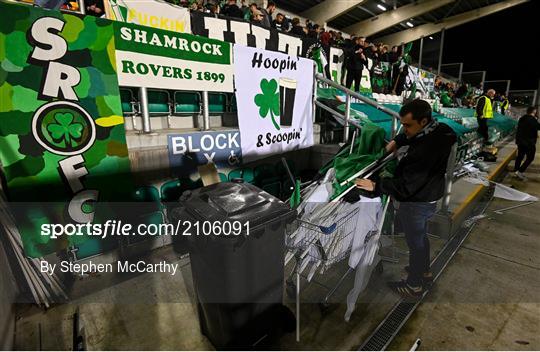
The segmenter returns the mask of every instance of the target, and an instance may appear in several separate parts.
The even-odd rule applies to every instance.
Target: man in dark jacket
[[[276,14],[276,18],[272,23],[272,27],[282,32],[288,32],[289,30],[289,22],[287,18],[281,13]]]
[[[292,19],[292,27],[289,33],[292,34],[296,35],[300,37],[305,37],[306,35],[306,34],[303,27],[300,24],[300,19],[296,17]]]
[[[367,65],[367,60],[362,45],[365,39],[366,38],[360,37],[355,40],[345,51],[345,57],[347,73],[346,78],[346,87],[351,89],[354,80],[354,88],[353,90],[358,92],[360,90],[360,86],[364,65]]]
[[[540,129],[540,124],[537,118],[537,110],[534,106],[527,109],[527,114],[523,116],[519,119],[516,135],[516,143],[518,147],[518,151],[515,163],[515,176],[524,181],[528,179],[523,174],[531,163],[533,162],[536,152],[536,145],[538,136],[538,132]],[[525,163],[522,163],[525,156],[526,158]]]
[[[242,10],[237,6],[237,1],[235,0],[228,0],[227,4],[225,5],[221,11],[221,14],[227,16],[237,18],[243,18],[244,14]]]
[[[393,141],[388,144],[386,148],[387,152],[393,152],[402,147],[407,147],[406,154],[401,159],[392,178],[380,178],[377,182],[367,179],[356,179],[357,187],[369,191],[375,191],[391,196],[394,201],[394,205],[397,210],[397,219],[400,223],[404,232],[409,250],[409,266],[405,268],[408,274],[406,281],[391,283],[391,287],[401,295],[410,298],[418,298],[422,296],[426,285],[433,279],[430,270],[430,247],[427,235],[427,222],[436,212],[436,202],[444,196],[446,168],[451,149],[458,138],[450,127],[433,119],[430,105],[425,101],[417,99],[403,106],[400,111],[400,120],[405,133],[397,135]]]
[[[262,25],[267,28],[270,28],[272,24],[273,20],[272,16],[276,9],[276,5],[273,1],[269,1],[266,9],[261,8],[260,11],[262,12],[263,16]]]

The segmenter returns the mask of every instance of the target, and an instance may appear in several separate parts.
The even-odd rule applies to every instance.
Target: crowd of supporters
[[[445,82],[438,76],[435,81],[435,94],[438,96],[443,107],[460,107],[473,108],[476,106],[477,100],[483,94],[483,90],[480,85],[474,86],[468,83],[462,82],[460,85],[453,82]],[[505,102],[508,100],[505,94],[496,93],[493,99],[493,103],[497,106],[503,106],[504,110],[506,107]]]
[[[341,73],[341,84],[356,91],[360,91],[360,84],[363,70],[368,66],[368,59],[372,60],[371,71],[372,82],[375,78],[373,72],[380,62],[388,63],[389,68],[386,74],[387,84],[382,87],[380,93],[400,95],[403,91],[407,74],[407,65],[411,61],[401,46],[390,47],[382,43],[370,42],[366,37],[355,35],[346,38],[341,31],[327,30],[320,25],[312,22],[308,19],[302,20],[298,17],[290,18],[283,13],[279,12],[274,2],[269,1],[266,8],[259,7],[256,3],[248,3],[244,0],[164,0],[176,5],[188,8],[192,11],[197,11],[240,19],[269,28],[274,28],[279,31],[305,38],[310,38],[318,40],[324,48],[335,47],[343,49],[343,69]],[[453,82],[446,82],[440,77],[436,77],[434,85],[434,97],[438,98],[443,107],[474,107],[477,99],[483,93],[481,88],[473,86],[467,83],[457,84]],[[85,0],[86,14],[100,17],[104,15],[103,0]],[[72,0],[65,0],[64,7],[71,9],[77,3]],[[507,97],[498,94],[495,98],[495,102],[504,102]]]

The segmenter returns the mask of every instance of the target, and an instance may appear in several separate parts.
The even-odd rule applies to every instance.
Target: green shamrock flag
[[[81,138],[81,133],[83,129],[82,124],[78,123],[73,123],[73,115],[70,113],[57,113],[54,117],[56,123],[50,123],[47,127],[47,129],[51,135],[52,138],[57,142],[64,142],[66,146],[77,147],[77,142],[76,140]]]
[[[261,118],[266,118],[269,113],[273,124],[276,129],[280,131],[280,126],[276,119],[277,116],[280,116],[280,96],[278,88],[278,82],[274,79],[269,80],[265,79],[262,79],[260,85],[262,93],[255,96],[254,100],[255,104],[259,107],[259,114]]]

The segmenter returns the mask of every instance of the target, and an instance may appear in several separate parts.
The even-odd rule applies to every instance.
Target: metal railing
[[[368,98],[337,83],[318,73],[314,75],[317,82],[321,82],[328,86],[335,88],[345,93],[346,98],[345,103],[346,105],[344,113],[342,113],[330,108],[316,100],[315,105],[333,114],[334,116],[343,120],[344,131],[343,142],[348,142],[350,125],[357,127],[361,126],[355,121],[350,119],[351,107],[351,98],[354,98],[362,102],[375,108],[380,111],[389,115],[392,117],[392,139],[397,134],[397,123],[399,119],[399,114],[393,110],[389,109],[373,100]],[[340,122],[338,118],[338,122]]]

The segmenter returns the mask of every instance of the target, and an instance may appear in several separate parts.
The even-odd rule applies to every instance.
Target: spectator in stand
[[[218,15],[220,13],[220,9],[218,5],[214,4],[210,4],[208,5],[209,13],[210,13],[214,15]]]
[[[367,52],[366,53],[366,57],[371,59],[374,63],[374,64],[379,61],[379,55],[377,46],[374,45],[376,44],[371,43],[368,48]]]
[[[339,47],[343,47],[344,43],[344,39],[342,35],[342,32],[336,32],[336,35],[334,40],[334,44]]]
[[[251,21],[253,16],[253,11],[257,10],[258,12],[258,7],[256,3],[251,3],[246,9],[244,13],[244,19],[248,21]]]
[[[538,135],[538,131],[540,130],[540,124],[537,116],[537,110],[534,106],[527,108],[527,114],[523,116],[519,119],[516,135],[516,143],[518,147],[518,152],[515,163],[515,176],[524,181],[528,180],[523,174],[534,159],[536,154],[536,147]],[[526,157],[525,161],[522,165],[522,161]]]
[[[266,9],[260,9],[261,13],[263,14],[263,18],[262,23],[264,27],[270,28],[272,24],[273,20],[272,16],[276,9],[276,5],[273,1],[269,1]]]
[[[399,50],[398,46],[393,46],[390,54],[389,55],[389,62],[393,64],[399,61],[400,53],[399,55]]]
[[[310,38],[317,39],[319,39],[319,35],[321,31],[321,27],[317,24],[313,25],[313,26],[311,30],[308,30],[308,35],[306,35]]]
[[[380,59],[380,61],[386,62],[390,62],[390,56],[388,52],[388,46],[386,45],[381,45],[380,50],[380,55],[379,53]]]
[[[308,31],[308,32],[312,30],[313,28],[313,23],[308,19],[306,19],[306,22],[305,27]]]
[[[103,0],[88,0],[85,2],[86,10],[86,14],[89,15],[97,17],[101,17],[105,14]]]
[[[355,39],[353,39],[353,45],[354,45],[358,44],[361,48],[365,50],[367,48],[368,44],[368,41],[367,43],[366,38],[361,36],[362,37],[358,37]]]
[[[289,27],[290,25],[288,19],[281,13],[276,14],[276,18],[272,23],[272,27],[282,32],[287,32],[289,31]]]
[[[250,20],[252,24],[256,24],[263,25],[263,21],[264,17],[263,13],[258,9],[252,9],[251,12],[251,20]]]
[[[331,31],[325,31],[324,27],[321,31],[320,38],[319,36],[321,44],[325,46],[330,46],[332,41],[332,36]]]
[[[458,89],[455,94],[455,101],[458,107],[459,105],[459,107],[463,106],[463,100],[466,96],[468,92],[468,84],[464,83],[458,88]]]
[[[292,19],[292,27],[289,33],[292,34],[296,35],[300,37],[305,37],[306,33],[305,35],[304,29],[300,24],[300,19],[296,17]]]
[[[487,121],[493,118],[493,99],[496,93],[494,89],[489,89],[486,94],[480,97],[477,102],[476,111],[476,115],[478,123],[478,133],[482,136],[484,141],[484,145],[489,145],[489,133]]]
[[[354,80],[354,91],[360,91],[360,83],[362,76],[362,72],[365,65],[367,65],[367,61],[364,51],[363,47],[361,44],[363,38],[356,38],[351,44],[346,53],[346,66],[347,70],[346,85],[347,88],[351,89]]]
[[[502,115],[505,115],[506,112],[509,107],[509,101],[505,94],[501,94],[500,105],[500,110]]]
[[[221,14],[231,17],[236,18],[243,18],[244,14],[242,10],[237,6],[237,1],[235,0],[228,0],[226,4],[222,7]]]

